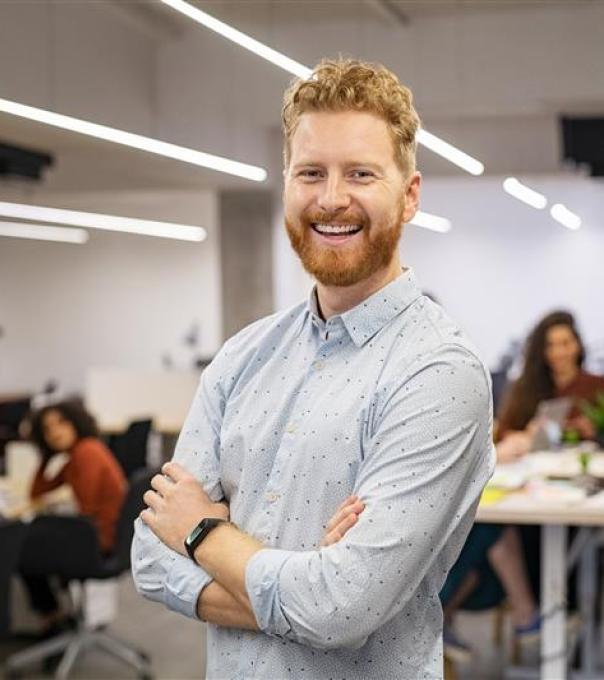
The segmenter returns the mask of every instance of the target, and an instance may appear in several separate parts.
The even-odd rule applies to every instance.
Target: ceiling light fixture
[[[521,183],[519,180],[513,177],[508,177],[503,182],[503,188],[505,192],[517,199],[537,209],[544,209],[547,204],[547,198],[542,194]]]
[[[312,75],[312,69],[271,48],[246,34],[221,21],[183,0],[160,0],[165,4],[196,22],[261,57],[297,77],[307,79]],[[484,171],[484,166],[481,162],[433,134],[428,132],[424,129],[419,129],[417,136],[417,142],[473,175],[481,175]]]
[[[29,239],[59,242],[82,245],[87,242],[89,238],[89,234],[83,229],[51,226],[47,225],[0,221],[0,236],[15,238]]]
[[[571,211],[562,204],[556,203],[551,207],[550,212],[551,217],[567,228],[575,231],[581,227],[582,221],[580,217]]]
[[[0,202],[0,216],[25,220],[47,222],[96,229],[196,242],[202,242],[207,236],[207,232],[203,227],[148,220],[94,213],[14,203]]]
[[[475,176],[483,175],[485,169],[483,163],[435,135],[420,127],[417,133],[416,138],[417,142],[437,154],[471,174]]]
[[[267,176],[266,170],[262,168],[148,137],[65,115],[0,98],[0,111],[12,115],[115,143],[221,172],[258,182],[264,181]]]
[[[160,0],[165,4],[200,24],[252,52],[264,59],[285,70],[301,78],[307,78],[312,74],[312,70],[300,63],[273,49],[255,39],[182,0]]]
[[[410,224],[428,229],[440,233],[447,233],[452,229],[452,225],[451,221],[445,218],[418,210],[417,212],[412,220],[410,220]]]

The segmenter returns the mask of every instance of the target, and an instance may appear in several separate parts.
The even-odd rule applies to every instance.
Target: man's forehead
[[[393,149],[391,136],[384,120],[376,115],[367,112],[347,111],[345,112],[312,112],[302,114],[291,140],[291,155],[294,162],[304,161],[306,157],[337,158],[344,156],[353,158],[370,157],[377,159],[392,156]]]

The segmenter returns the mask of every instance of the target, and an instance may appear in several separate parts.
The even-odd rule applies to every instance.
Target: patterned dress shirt
[[[439,306],[421,294],[412,270],[407,269],[400,277],[352,309],[325,322],[318,314],[315,291],[309,302],[258,321],[228,341],[204,373],[173,457],[198,478],[213,500],[228,500],[232,522],[267,546],[253,556],[246,567],[246,587],[261,633],[208,625],[207,678],[410,680],[442,677],[442,612],[438,594],[472,524],[479,496],[494,467],[489,376],[466,337]],[[131,562],[137,587],[142,594],[193,618],[199,593],[211,578],[191,560],[169,551],[138,519]],[[353,492],[366,504],[358,522],[339,543],[320,548],[327,523],[340,503]]]

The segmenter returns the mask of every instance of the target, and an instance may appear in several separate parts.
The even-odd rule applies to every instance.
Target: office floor
[[[111,628],[113,632],[147,650],[152,657],[154,677],[158,680],[196,680],[204,677],[205,663],[205,628],[203,624],[187,620],[145,600],[136,593],[129,577],[124,576],[119,583],[119,614]],[[462,614],[459,618],[459,630],[467,640],[471,640],[476,653],[473,663],[457,668],[460,680],[499,680],[506,663],[504,652],[493,647],[491,640],[493,627],[490,614]],[[86,652],[78,661],[71,677],[75,680],[125,680],[136,677],[135,673],[123,664],[97,651]],[[14,596],[16,606],[15,623],[21,628],[31,625],[31,621],[24,613],[22,594],[17,586]],[[0,643],[0,665],[5,656],[23,646],[17,643]],[[40,670],[36,668],[27,678],[45,678]],[[525,655],[525,661],[535,660],[536,653],[530,653]]]
[[[153,674],[156,680],[190,680],[203,678],[205,671],[205,624],[188,620],[146,600],[137,594],[129,576],[122,576],[119,585],[119,612],[117,618],[110,628],[111,632],[135,644],[148,652],[152,659]],[[126,665],[97,650],[89,650],[79,658],[70,677],[74,680],[124,680],[137,677],[136,673]],[[31,627],[32,620],[24,613],[23,594],[17,584],[13,594],[15,626],[20,630]],[[12,652],[23,648],[23,643],[0,643],[0,678],[2,677],[1,665],[5,657]],[[36,669],[22,678],[45,678],[40,670]]]

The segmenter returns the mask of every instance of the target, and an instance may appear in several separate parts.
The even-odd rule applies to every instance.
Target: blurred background
[[[282,226],[280,106],[292,74],[184,14],[182,4],[149,0],[0,1],[0,418],[5,456],[26,467],[18,424],[28,405],[77,394],[108,437],[123,435],[132,422],[154,422],[145,446],[151,463],[169,455],[202,369],[225,339],[255,319],[305,298],[311,284],[291,251]],[[597,0],[549,1],[224,0],[187,3],[309,68],[323,57],[342,55],[384,63],[411,89],[425,129],[471,157],[451,162],[439,141],[435,151],[420,143],[418,165],[424,177],[421,210],[427,214],[425,225],[408,224],[401,243],[402,262],[414,268],[425,290],[435,297],[470,335],[493,373],[514,372],[526,334],[540,316],[557,307],[574,312],[586,345],[590,370],[604,374],[604,266],[604,2]],[[177,618],[137,598],[125,573],[122,578],[117,628],[154,650],[154,669],[161,677],[202,677],[203,663],[202,625]],[[126,677],[123,665],[91,652],[74,668],[75,677]],[[467,677],[498,677],[502,652],[492,647]],[[24,605],[13,606],[13,626],[27,625]],[[223,168],[221,159],[246,165]]]

